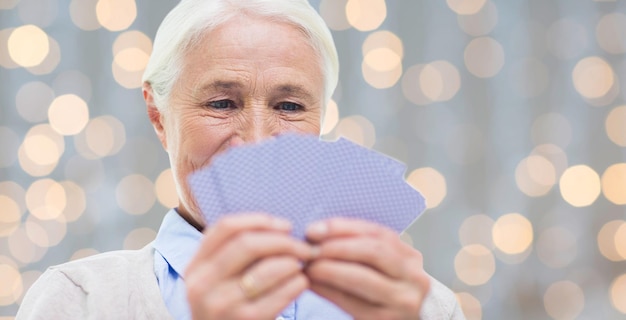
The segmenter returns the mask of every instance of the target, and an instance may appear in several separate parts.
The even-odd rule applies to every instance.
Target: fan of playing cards
[[[363,219],[378,223],[400,232],[410,225],[425,209],[424,197],[404,181],[405,166],[396,160],[343,139],[333,142],[325,142],[314,136],[287,134],[261,143],[233,148],[216,157],[211,165],[192,174],[189,181],[192,192],[208,224],[214,224],[222,215],[241,212],[264,212],[287,219],[293,223],[293,235],[303,239],[306,226],[312,222],[333,217],[347,217]]]

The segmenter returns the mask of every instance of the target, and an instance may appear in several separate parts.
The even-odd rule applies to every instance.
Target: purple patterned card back
[[[315,221],[339,216],[363,219],[384,225],[398,232],[408,227],[425,209],[424,198],[403,180],[404,165],[393,159],[343,139],[333,142],[320,141],[318,137],[290,134],[286,134],[258,144],[233,148],[216,157],[211,165],[192,174],[189,181],[192,192],[208,224],[213,224],[225,214],[241,212],[265,212],[290,220],[294,226],[294,237],[303,238],[306,226]]]

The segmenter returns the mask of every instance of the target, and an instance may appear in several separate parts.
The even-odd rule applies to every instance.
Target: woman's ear
[[[143,96],[146,104],[147,110],[148,115],[156,134],[160,141],[164,149],[167,151],[167,142],[165,126],[163,113],[158,108],[155,103],[152,88],[149,82],[145,82],[142,87]]]

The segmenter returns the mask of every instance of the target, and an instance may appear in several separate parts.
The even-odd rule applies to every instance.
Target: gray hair
[[[182,60],[185,53],[202,34],[213,29],[238,14],[246,13],[278,21],[290,23],[299,28],[309,39],[310,43],[320,59],[324,81],[324,108],[329,101],[338,81],[338,56],[331,33],[323,20],[306,0],[183,0],[165,17],[156,34],[152,53],[142,78],[142,82],[151,84],[155,103],[160,110],[168,106],[170,93],[181,72],[182,66]]]

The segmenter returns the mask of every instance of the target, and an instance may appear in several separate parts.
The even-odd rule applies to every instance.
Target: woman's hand
[[[419,319],[419,312],[423,301],[429,290],[429,278],[423,269],[422,254],[403,242],[395,232],[376,224],[360,220],[340,218],[334,218],[311,225],[307,231],[307,239],[318,246],[316,255],[307,267],[305,271],[311,282],[311,289],[334,303],[356,319]]]
[[[193,319],[272,319],[284,309],[309,286],[309,282],[302,269],[303,263],[311,257],[311,246],[290,236],[291,227],[289,222],[263,214],[228,215],[207,230],[197,253],[189,265],[185,275],[185,281]]]

